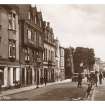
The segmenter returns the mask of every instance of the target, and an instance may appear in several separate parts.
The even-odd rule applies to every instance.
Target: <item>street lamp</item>
[[[39,85],[38,87],[39,83],[39,68],[41,63],[41,59],[37,51],[37,57],[36,61],[37,65],[37,87],[35,88],[39,88]]]

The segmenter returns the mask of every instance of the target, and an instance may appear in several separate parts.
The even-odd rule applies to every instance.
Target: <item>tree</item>
[[[92,49],[80,47],[77,47],[74,53],[73,59],[74,63],[74,68],[75,72],[83,72],[83,69],[88,68],[90,69],[88,70],[92,70],[93,66],[95,62],[95,58],[94,55],[95,57],[94,50],[95,49],[90,48]],[[83,66],[80,66],[81,63],[83,63]]]

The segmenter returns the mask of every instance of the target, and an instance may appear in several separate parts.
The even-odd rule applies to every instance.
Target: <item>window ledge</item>
[[[16,30],[10,29],[7,30],[11,31],[16,32]]]

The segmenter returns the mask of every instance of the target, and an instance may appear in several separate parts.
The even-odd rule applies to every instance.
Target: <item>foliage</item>
[[[74,54],[73,54],[74,68],[75,72],[81,72],[84,70],[82,69],[89,68],[89,70],[92,70],[93,68],[93,66],[95,62],[95,58],[94,49],[90,48],[89,50],[89,48],[77,47],[75,50]],[[80,65],[82,62],[83,64],[83,65],[81,68]]]

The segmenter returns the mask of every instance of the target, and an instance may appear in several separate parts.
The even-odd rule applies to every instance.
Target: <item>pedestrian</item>
[[[43,83],[43,77],[41,77],[40,80],[41,86]]]
[[[89,83],[88,86],[86,93],[87,91],[87,98],[90,94],[90,92],[92,88],[92,84]]]
[[[94,81],[96,85],[97,88],[98,76],[97,78],[97,73],[95,73],[94,77]]]
[[[87,74],[87,82],[90,82],[90,76],[91,75]]]
[[[47,82],[47,78],[45,77],[44,76],[44,81],[46,87]]]
[[[78,80],[77,78],[78,84],[77,88],[78,87],[81,87],[82,85],[82,76],[80,72],[78,75]]]
[[[102,80],[103,76],[101,72],[99,74],[99,83],[102,84]]]

